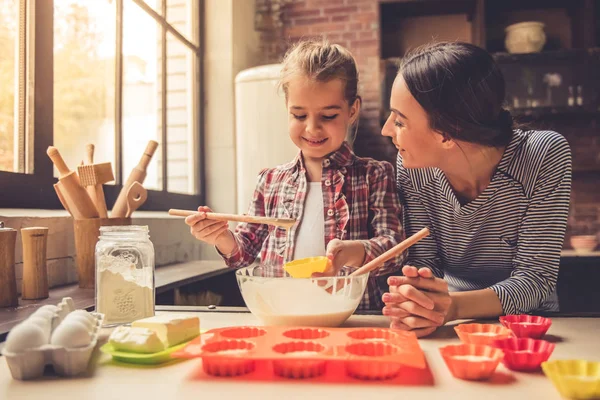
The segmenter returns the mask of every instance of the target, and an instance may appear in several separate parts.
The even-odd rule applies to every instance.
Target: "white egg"
[[[59,309],[60,308],[54,305],[45,305],[41,307],[37,310],[48,310],[54,313],[57,313]]]
[[[37,310],[30,316],[41,316],[50,320],[56,316],[57,314],[47,309],[43,309],[41,308]]]
[[[85,325],[79,321],[73,320],[68,321],[64,320],[53,332],[51,338],[51,344],[68,348],[73,348],[84,347],[90,344],[91,340],[91,336],[89,331]]]
[[[33,323],[24,322],[12,328],[6,339],[5,347],[6,351],[17,353],[29,349],[39,347],[47,343],[47,339],[45,339],[44,333],[41,327]]]
[[[74,310],[68,315],[78,315],[82,316],[88,320],[93,322],[95,323],[97,319],[92,315],[88,312],[84,310]]]
[[[65,323],[68,321],[78,321],[85,325],[89,331],[93,331],[95,327],[95,324],[93,320],[91,320],[80,314],[75,314],[71,313],[64,319],[63,323]]]
[[[41,328],[44,333],[45,340],[45,344],[49,343],[51,331],[52,331],[52,324],[51,320],[39,315],[33,315],[27,319],[26,323],[34,324]]]

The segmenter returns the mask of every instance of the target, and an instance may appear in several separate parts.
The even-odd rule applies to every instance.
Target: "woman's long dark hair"
[[[445,42],[424,46],[409,53],[403,60],[399,71],[412,95],[426,111],[432,128],[440,133],[453,139],[489,146],[498,147],[508,145],[513,133],[513,120],[509,111],[503,108],[505,96],[505,82],[502,73],[490,54],[483,49],[471,44],[459,42]]]

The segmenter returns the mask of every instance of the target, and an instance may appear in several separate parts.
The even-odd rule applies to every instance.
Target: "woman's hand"
[[[413,330],[419,337],[429,335],[452,318],[454,311],[446,282],[442,279],[434,277],[431,271],[427,268],[418,269],[411,266],[406,266],[402,269],[404,276],[391,277],[387,279],[390,286],[390,293],[384,294],[383,300],[386,305],[383,310],[384,315],[390,316],[392,329]]]
[[[237,244],[234,239],[232,234],[229,229],[227,221],[219,221],[207,219],[206,213],[213,211],[208,207],[202,206],[197,208],[199,213],[186,217],[185,222],[190,228],[191,234],[197,239],[215,246],[224,254],[228,254],[232,252]]]

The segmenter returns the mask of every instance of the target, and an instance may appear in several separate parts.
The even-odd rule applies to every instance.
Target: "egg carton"
[[[79,310],[68,319],[71,321],[77,319],[75,315],[84,313],[94,318],[81,317],[89,321],[88,323],[81,322],[77,329],[87,329],[90,336],[90,343],[77,347],[69,347],[50,343],[53,335],[67,317],[76,310],[72,298],[64,298],[57,306],[43,306],[28,318],[12,329],[8,336],[2,353],[5,358],[14,379],[23,380],[35,379],[43,376],[46,365],[52,365],[55,373],[61,376],[73,376],[81,374],[86,371],[94,349],[98,341],[99,334],[104,320],[104,315],[99,313],[91,313]],[[23,325],[37,324],[48,342],[37,347],[27,348],[34,341],[39,338],[39,331],[35,329],[34,336],[27,332],[30,328],[23,329]],[[77,344],[77,340],[73,341],[69,338],[66,342]],[[63,334],[67,328],[62,328]],[[67,324],[73,325],[73,321]],[[47,321],[46,327],[43,322]]]

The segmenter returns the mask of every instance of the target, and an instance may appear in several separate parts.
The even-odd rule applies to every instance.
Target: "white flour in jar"
[[[98,258],[98,282],[96,311],[105,314],[105,325],[125,323],[154,315],[154,292],[152,278],[145,277],[141,269],[137,269],[135,264],[126,259],[109,255],[103,255]]]

